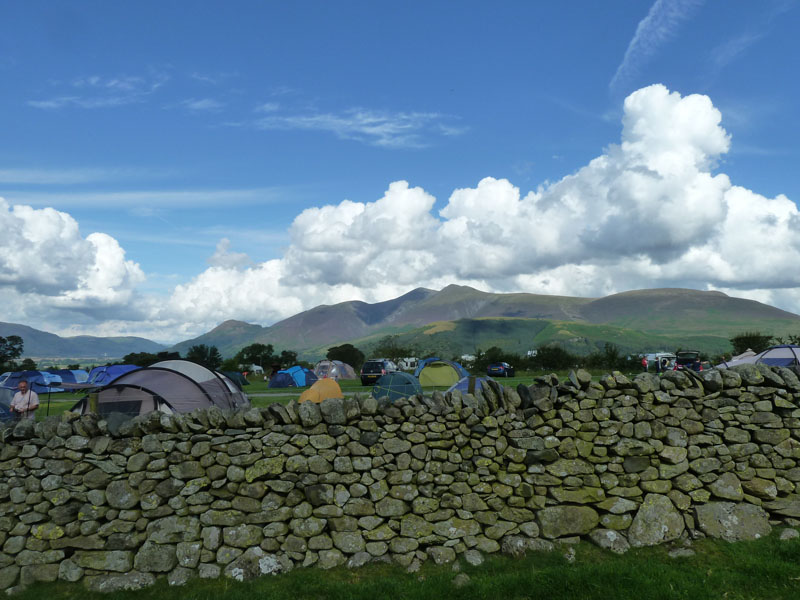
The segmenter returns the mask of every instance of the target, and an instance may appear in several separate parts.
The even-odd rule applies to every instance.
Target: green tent
[[[462,375],[454,365],[446,361],[436,361],[428,363],[420,372],[419,377],[419,383],[424,387],[438,386],[445,387],[450,387],[461,379]]]

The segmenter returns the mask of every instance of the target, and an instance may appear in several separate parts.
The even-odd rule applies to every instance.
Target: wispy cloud
[[[711,53],[713,63],[715,67],[722,68],[737,59],[740,55],[744,54],[747,49],[762,38],[764,34],[746,32],[715,47]]]
[[[131,191],[58,193],[15,190],[4,190],[3,195],[9,202],[28,204],[32,206],[53,206],[61,209],[77,207],[93,207],[105,209],[165,207],[172,208],[191,208],[221,206],[229,207],[276,203],[303,195],[302,186],[285,186],[242,189],[174,190],[143,190]]]
[[[680,24],[691,17],[697,7],[702,4],[702,0],[656,0],[650,9],[646,17],[639,22],[635,33],[627,48],[622,61],[609,84],[610,89],[614,90],[636,75],[644,63],[654,56],[663,44],[673,37]]]
[[[189,78],[204,84],[214,86],[222,84],[224,81],[237,76],[237,72],[228,72],[208,73],[194,72],[189,75]]]
[[[260,112],[267,113],[274,112],[280,109],[280,104],[273,102],[267,102],[259,105],[254,109],[254,112]]]
[[[114,107],[143,102],[169,81],[169,76],[163,73],[158,73],[146,76],[129,76],[105,77],[94,75],[77,78],[68,83],[69,93],[62,93],[50,98],[30,100],[26,103],[32,107],[45,110],[53,110],[68,107],[73,107],[89,109]]]
[[[455,128],[447,129],[443,121],[449,117],[438,113],[396,112],[377,111],[359,108],[355,108],[339,113],[321,112],[290,115],[272,115],[257,120],[254,124],[256,128],[267,130],[301,130],[330,132],[342,139],[354,140],[376,146],[400,148],[421,148],[429,145],[428,137],[432,135],[455,135],[464,132]]]
[[[207,98],[195,99],[193,98],[182,101],[180,105],[192,112],[217,112],[224,108],[225,104],[215,99]]]
[[[163,169],[135,168],[76,168],[58,169],[36,168],[6,168],[0,170],[0,184],[47,185],[75,185],[113,181],[119,181],[144,177],[163,177],[168,175],[171,171]]]

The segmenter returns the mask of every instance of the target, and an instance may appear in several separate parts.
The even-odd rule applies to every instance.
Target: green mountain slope
[[[777,335],[800,333],[800,316],[758,302],[730,297],[723,293],[681,289],[661,289],[630,291],[601,298],[580,298],[519,293],[507,294],[487,293],[465,286],[450,285],[438,292],[421,288],[389,301],[373,304],[355,301],[316,307],[268,327],[228,321],[202,336],[177,345],[173,348],[183,352],[196,342],[216,345],[225,356],[231,356],[242,347],[255,342],[272,344],[276,350],[289,349],[296,350],[303,359],[321,358],[330,346],[350,342],[368,351],[384,335],[399,335],[404,345],[410,345],[421,353],[463,354],[494,345],[516,352],[523,352],[554,341],[575,352],[589,352],[610,341],[626,351],[673,350],[678,347],[692,347],[711,353],[728,351],[730,337],[747,329]]]

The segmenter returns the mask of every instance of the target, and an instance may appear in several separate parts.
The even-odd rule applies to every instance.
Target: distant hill
[[[24,350],[23,357],[29,357],[35,359],[51,358],[58,359],[67,359],[116,360],[130,353],[137,352],[157,352],[165,349],[165,346],[144,338],[128,336],[122,337],[105,337],[83,336],[62,337],[27,326],[18,324],[0,322],[0,336],[5,337],[16,335],[22,338],[24,343]]]
[[[575,352],[589,352],[610,341],[625,351],[644,351],[690,347],[711,353],[729,351],[729,338],[742,331],[756,330],[777,335],[800,332],[800,316],[754,301],[730,297],[724,293],[671,288],[630,291],[601,298],[585,298],[517,293],[502,294],[482,292],[467,286],[450,285],[439,291],[419,288],[395,299],[375,304],[353,301],[315,307],[267,327],[229,320],[208,333],[175,346],[174,350],[184,351],[196,343],[216,345],[224,356],[231,356],[242,347],[256,342],[272,344],[276,350],[292,349],[308,360],[322,357],[329,346],[350,342],[367,351],[382,336],[393,334],[423,353],[427,350],[453,354],[467,353],[496,344],[510,351],[522,352],[553,341]]]

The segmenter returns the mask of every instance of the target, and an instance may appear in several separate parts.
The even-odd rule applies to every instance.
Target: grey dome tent
[[[329,378],[336,380],[345,379],[358,379],[353,367],[348,364],[338,360],[329,360],[325,359],[320,361],[315,365],[314,370],[315,375],[320,379]]]
[[[372,396],[377,399],[386,396],[393,402],[401,398],[406,398],[423,393],[422,387],[417,379],[411,374],[399,371],[384,374],[379,378],[373,388],[372,392]]]

